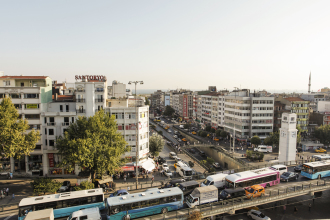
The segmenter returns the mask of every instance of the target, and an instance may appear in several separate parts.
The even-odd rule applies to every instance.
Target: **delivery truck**
[[[218,201],[218,188],[212,185],[211,186],[199,187],[194,189],[190,195],[188,196],[186,201],[187,205],[191,208],[194,208],[195,206]]]

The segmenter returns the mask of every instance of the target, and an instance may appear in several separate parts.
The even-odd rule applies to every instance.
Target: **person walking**
[[[296,206],[294,206],[294,214],[296,214],[298,210]]]
[[[283,214],[285,214],[286,210],[286,205],[284,205],[283,208]]]
[[[127,183],[126,180],[126,174],[124,177],[124,182]]]
[[[312,204],[310,202],[309,205],[309,213],[311,210]]]
[[[12,194],[12,199],[15,199],[15,194]]]
[[[128,185],[127,190],[128,191],[130,191],[130,187]]]
[[[8,197],[9,193],[9,188],[6,188],[6,194]]]

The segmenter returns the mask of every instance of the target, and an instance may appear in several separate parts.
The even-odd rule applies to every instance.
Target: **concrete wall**
[[[207,154],[207,156],[212,158],[216,161],[214,162],[218,162],[224,170],[231,169],[238,169],[243,167],[243,165],[237,161],[223,153],[215,148],[211,147],[213,148],[203,147],[205,148],[199,148]]]

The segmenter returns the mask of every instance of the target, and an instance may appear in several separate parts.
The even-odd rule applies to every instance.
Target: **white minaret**
[[[278,158],[279,162],[294,161],[295,161],[296,157],[296,142],[297,138],[296,119],[296,114],[292,113],[291,114],[287,113],[283,113],[282,115],[282,119],[280,131],[279,144],[279,156]]]

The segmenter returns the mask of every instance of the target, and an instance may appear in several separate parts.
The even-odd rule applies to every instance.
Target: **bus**
[[[163,213],[166,213],[170,211],[177,210],[183,207],[183,203],[184,199],[183,192],[180,188],[176,187],[171,188],[163,189],[149,191],[130,194],[124,196],[110,197],[106,200],[107,219],[113,220],[131,219],[136,218]]]
[[[192,179],[192,173],[193,173],[191,168],[186,164],[181,161],[177,162],[177,165],[176,172],[178,172],[180,176],[181,176],[185,179]]]
[[[301,174],[301,175],[306,177],[310,179],[321,179],[319,178],[330,176],[330,160],[324,160],[322,161],[312,162],[308,163],[304,163],[302,167]]]
[[[311,157],[315,159],[315,161],[317,161],[330,160],[330,155],[326,154],[322,155],[314,155]]]
[[[271,169],[272,168],[262,168],[260,169],[253,170],[249,171],[246,171],[228,175],[225,180],[225,182],[227,188],[246,187],[244,188],[254,185],[260,185],[264,187],[269,187],[280,183],[280,175],[279,171]]]
[[[40,210],[48,209],[53,208],[54,212],[54,217],[56,218],[69,216],[72,213],[79,210],[87,208],[97,207],[101,210],[105,208],[103,188],[86,190],[68,192],[64,193],[41,196],[24,198],[20,201],[19,205],[19,209],[18,220],[23,220],[28,213]]]

